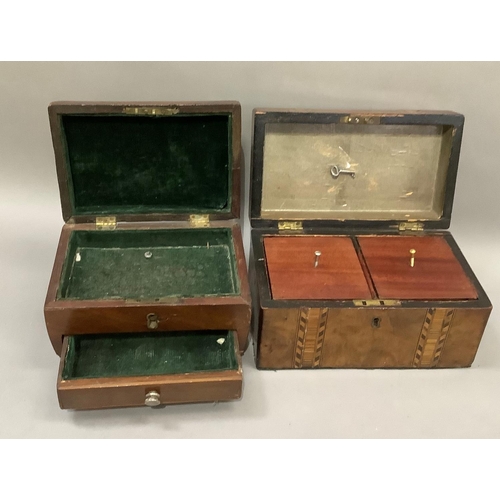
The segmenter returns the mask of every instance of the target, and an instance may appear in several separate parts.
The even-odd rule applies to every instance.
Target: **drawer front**
[[[258,348],[258,367],[271,369],[286,368],[422,368],[470,366],[476,353],[489,313],[489,309],[403,308],[386,309],[366,307],[352,308],[304,308],[297,309],[264,309]]]
[[[80,342],[81,337],[65,337],[57,385],[57,389],[60,406],[64,409],[93,409],[140,406],[156,406],[166,404],[225,401],[241,398],[242,388],[242,369],[237,338],[235,332],[227,332],[231,337],[224,346],[224,336],[206,335],[204,341],[212,340],[219,343],[206,353],[206,343],[200,347],[199,355],[192,352],[193,339],[189,339],[190,347],[182,353],[183,343],[179,349],[148,343],[147,340],[134,347],[133,342],[134,337],[114,336],[112,343],[93,345],[93,340],[104,343],[97,335],[88,336],[79,351],[75,347],[75,338]],[[133,360],[141,359],[146,360],[145,364],[130,368],[130,361],[124,358],[127,348]],[[112,354],[116,345],[119,350],[121,342],[125,343],[124,348]],[[161,363],[165,363],[165,373],[161,373]],[[221,355],[218,349],[227,351]],[[142,370],[145,374],[136,374]],[[185,363],[185,367],[177,365]],[[148,357],[152,359],[148,364]]]
[[[125,334],[129,332],[145,332],[149,330],[164,331],[194,330],[215,329],[237,330],[238,334],[238,339],[241,351],[246,348],[251,314],[250,305],[244,303],[243,298],[214,298],[210,304],[201,305],[149,304],[134,303],[121,306],[100,304],[98,307],[84,304],[77,304],[78,307],[69,306],[45,309],[45,316],[47,328],[52,344],[57,354],[62,353],[62,340],[65,335],[95,334],[108,333]],[[157,319],[157,324],[151,324],[149,319],[153,314]]]

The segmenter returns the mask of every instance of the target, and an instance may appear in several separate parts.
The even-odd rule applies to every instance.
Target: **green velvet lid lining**
[[[215,114],[183,115],[151,117],[147,116],[91,115],[62,115],[62,124],[70,201],[74,215],[100,215],[174,213],[229,213],[231,209],[232,159],[232,120],[230,114]]]

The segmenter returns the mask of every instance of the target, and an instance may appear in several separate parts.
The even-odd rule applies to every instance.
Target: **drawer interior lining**
[[[233,331],[221,330],[219,331],[170,332],[141,333],[137,334],[96,334],[78,335],[69,337],[68,348],[62,373],[62,380],[115,377],[165,375],[214,371],[237,370],[238,366]]]

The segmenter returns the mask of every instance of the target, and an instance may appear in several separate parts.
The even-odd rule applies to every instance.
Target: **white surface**
[[[0,310],[0,437],[500,437],[500,328],[497,310],[493,311],[474,364],[470,369],[427,371],[338,370],[256,371],[251,349],[244,356],[244,396],[240,402],[175,406],[158,409],[144,408],[77,412],[59,410],[55,387],[59,359],[52,350],[44,324],[43,305],[62,223],[46,107],[51,100],[239,100],[243,108],[243,143],[247,168],[250,159],[251,113],[253,107],[293,107],[355,109],[448,109],[464,113],[466,121],[451,231],[495,306],[500,296],[498,199],[500,144],[498,134],[500,64],[378,63],[66,63],[0,64],[0,69],[0,272],[1,293]],[[243,237],[248,251],[249,227],[245,220]]]

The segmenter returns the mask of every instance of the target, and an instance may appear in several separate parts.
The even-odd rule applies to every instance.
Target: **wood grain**
[[[302,330],[307,335],[308,319],[312,319],[313,338],[317,339],[317,313],[308,318],[305,309],[262,309],[263,321],[259,337],[257,367],[263,369],[310,368],[447,368],[470,366],[474,359],[490,312],[489,308],[473,309],[381,308],[331,308],[322,313],[326,319],[318,363],[302,362],[305,343],[299,340],[298,331]],[[432,317],[430,335],[422,339],[427,316]]]
[[[476,290],[468,278],[447,242],[440,236],[365,236],[357,238],[378,295],[379,299],[420,300],[455,300],[476,299],[478,295]],[[414,268],[410,266],[410,249],[416,249]]]
[[[279,236],[264,238],[264,244],[269,277],[273,299],[358,299],[371,298],[372,296],[352,242],[349,237],[335,236]],[[321,251],[318,267],[314,268],[315,256],[315,251]]]
[[[472,365],[476,355],[492,309],[491,306],[486,308],[458,308],[454,310],[453,318],[449,329],[441,352],[436,364],[437,367],[462,366],[468,366]]]

